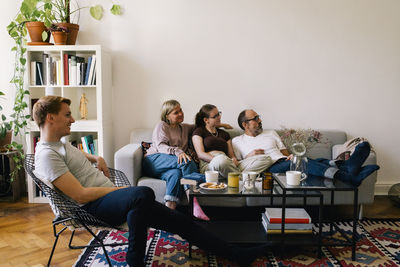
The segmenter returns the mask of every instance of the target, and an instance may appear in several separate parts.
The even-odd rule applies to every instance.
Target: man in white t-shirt
[[[232,143],[235,155],[240,162],[240,167],[246,171],[250,170],[259,172],[266,170],[275,173],[283,173],[290,169],[290,160],[293,156],[288,151],[277,133],[272,130],[263,130],[261,117],[252,109],[242,111],[239,115],[238,120],[239,125],[245,132],[243,135],[233,138]],[[339,163],[335,161],[324,159],[308,159],[308,171],[311,175],[333,179],[334,178],[351,183],[356,186],[360,185],[363,179],[380,167],[376,165],[369,165],[361,167],[370,153],[370,146],[368,142],[363,142],[357,146],[354,152],[348,160]]]

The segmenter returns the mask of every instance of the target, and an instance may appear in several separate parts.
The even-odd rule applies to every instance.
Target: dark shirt
[[[231,139],[229,134],[225,131],[221,129],[217,129],[217,134],[215,135],[211,134],[205,127],[199,127],[194,130],[193,135],[197,135],[202,137],[203,139],[203,143],[205,151],[206,152],[217,150],[215,151],[221,151],[228,155],[228,148],[227,141]]]

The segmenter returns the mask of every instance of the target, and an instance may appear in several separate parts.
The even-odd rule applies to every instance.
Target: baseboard
[[[375,187],[375,195],[387,195],[390,188],[393,184],[376,184]]]

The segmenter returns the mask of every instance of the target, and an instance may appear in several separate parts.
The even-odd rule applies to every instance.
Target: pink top
[[[161,153],[170,154],[178,156],[180,154],[184,152],[188,152],[189,145],[189,138],[194,128],[194,125],[184,123],[180,124],[176,127],[172,127],[167,123],[163,121],[159,122],[153,131],[152,138],[152,143],[150,147],[147,151],[146,156],[157,153]]]

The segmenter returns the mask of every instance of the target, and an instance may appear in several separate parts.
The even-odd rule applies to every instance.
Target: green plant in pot
[[[79,7],[77,1],[65,0],[46,0],[50,1],[53,7],[53,15],[57,24],[57,25],[65,27],[69,30],[67,41],[67,45],[74,45],[76,41],[79,29],[79,25],[71,22],[71,16],[75,14],[79,14],[80,10],[88,8],[92,17],[97,20],[101,20],[103,16],[104,11],[102,5]],[[114,3],[109,11],[114,15],[121,15],[122,13],[121,6]]]
[[[13,170],[10,174],[11,178],[10,182],[12,182],[18,173],[23,167],[24,152],[23,151],[23,145],[16,142],[15,141],[11,142],[12,136],[12,129],[15,129],[15,120],[8,121],[6,116],[3,112],[3,108],[1,104],[0,105],[1,118],[0,125],[0,152],[7,153],[5,152],[10,152],[9,154],[14,163],[15,166]],[[5,94],[0,90],[0,97],[4,97]],[[12,116],[16,113],[14,112],[11,116]],[[16,133],[19,133],[18,129]]]
[[[49,29],[49,30],[52,34],[54,41],[55,45],[66,45],[67,41],[68,34],[69,30],[66,27],[54,24],[53,23]]]
[[[26,34],[28,29],[32,44],[39,44],[44,42],[48,42],[48,36],[46,32],[46,27],[49,27],[54,18],[52,11],[52,5],[46,0],[23,0],[20,7],[18,12],[14,20],[7,26],[7,30],[10,36],[17,42],[17,39],[24,41],[26,40]]]

